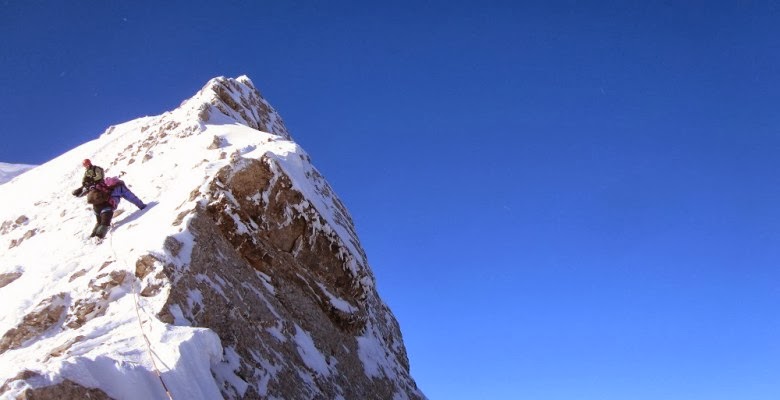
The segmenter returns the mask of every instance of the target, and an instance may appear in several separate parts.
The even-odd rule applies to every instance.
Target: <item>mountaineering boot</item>
[[[97,232],[99,227],[101,226],[99,222],[95,224],[91,233],[90,237],[94,237],[97,236]]]
[[[93,231],[93,236],[95,236],[101,239],[105,238],[105,237],[108,232],[110,227],[105,225],[98,225],[100,226],[96,227],[94,233]]]

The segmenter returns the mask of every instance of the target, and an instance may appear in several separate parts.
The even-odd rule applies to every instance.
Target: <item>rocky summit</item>
[[[346,207],[303,150],[292,139],[281,117],[246,77],[212,79],[197,94],[172,111],[110,127],[99,137],[21,175],[0,187],[0,310],[0,399],[425,399],[412,377],[399,323],[377,293],[375,280]],[[104,168],[107,176],[120,178],[147,206],[141,209],[124,200],[116,208],[110,233],[102,240],[89,237],[95,220],[90,204],[70,193],[81,185],[84,158]]]

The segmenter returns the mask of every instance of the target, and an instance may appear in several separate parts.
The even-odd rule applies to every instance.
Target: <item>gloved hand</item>
[[[83,187],[80,187],[76,189],[71,193],[76,197],[80,197],[83,195],[84,189]]]

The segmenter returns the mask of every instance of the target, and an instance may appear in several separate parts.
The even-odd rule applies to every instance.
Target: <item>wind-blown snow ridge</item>
[[[34,165],[20,164],[12,164],[0,162],[0,184],[3,184],[9,181],[15,177],[35,167]]]
[[[274,398],[290,370],[304,382],[294,396],[323,397],[326,385],[339,396],[356,389],[344,386],[350,381],[380,382],[387,396],[397,398],[424,398],[408,374],[408,364],[396,322],[376,292],[373,278],[348,211],[302,149],[291,138],[281,118],[246,76],[235,79],[221,77],[210,80],[198,93],[173,111],[112,126],[100,136],[0,186],[0,294],[0,386],[0,396],[14,398],[30,390],[95,390],[114,399],[164,399],[168,397],[155,373],[156,365],[175,399]],[[117,210],[111,235],[101,244],[87,238],[94,222],[89,205],[69,193],[80,184],[84,157],[105,168],[107,176],[120,176],[149,207],[142,211],[123,201]],[[257,332],[263,336],[259,349],[240,342],[227,345],[214,329],[198,328],[210,304],[244,302],[251,297],[257,299],[253,306],[268,310]],[[203,217],[214,212],[220,229],[233,227],[227,238],[254,263],[254,270],[239,287],[229,271],[203,265],[203,249],[214,238],[205,235]],[[288,292],[284,282],[298,282],[315,304],[343,331],[334,337],[351,341],[339,347],[323,341],[323,333],[313,331],[313,322],[284,320],[292,314],[281,301]],[[289,249],[285,238],[269,240],[283,244],[281,252],[269,248],[255,255],[244,243],[257,243],[271,227],[286,235],[301,226],[306,228]],[[245,196],[236,181],[253,168],[269,172],[266,188]],[[316,271],[316,249],[331,249],[342,271]],[[246,210],[267,208],[282,205],[276,227]],[[363,373],[348,379],[339,377],[350,356],[362,362]],[[284,278],[268,267],[288,258],[296,266]],[[237,256],[221,252],[235,251],[223,244],[208,256],[227,264]],[[303,261],[315,263],[294,273]]]

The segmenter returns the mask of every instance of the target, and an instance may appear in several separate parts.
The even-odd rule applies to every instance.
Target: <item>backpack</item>
[[[87,195],[87,203],[95,205],[106,203],[110,198],[109,192],[96,189],[91,189]]]
[[[117,177],[106,177],[103,182],[109,189],[111,189],[120,184],[124,184],[124,182]]]

